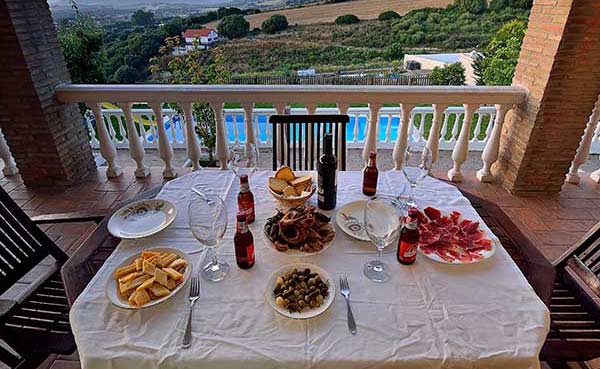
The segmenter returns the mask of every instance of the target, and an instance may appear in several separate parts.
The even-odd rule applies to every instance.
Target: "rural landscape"
[[[236,77],[251,76],[257,77],[294,76],[306,69],[316,76],[330,74],[394,78],[407,74],[404,56],[410,54],[472,53],[477,84],[500,85],[510,83],[526,26],[531,0],[468,0],[443,1],[420,0],[358,0],[338,3],[319,3],[266,11],[256,8],[221,7],[216,10],[198,12],[187,16],[160,18],[149,9],[137,9],[127,20],[101,21],[72,2],[73,16],[59,22],[59,37],[74,83],[226,83]],[[205,48],[194,48],[191,52],[179,53],[174,51],[186,46],[182,34],[190,29],[214,29],[218,34],[218,41]],[[465,84],[464,66],[445,65],[428,72],[428,84]]]

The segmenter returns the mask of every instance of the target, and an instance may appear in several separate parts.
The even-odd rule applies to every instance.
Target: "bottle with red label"
[[[405,219],[401,232],[397,252],[397,259],[402,264],[409,265],[414,263],[416,259],[417,249],[419,237],[418,224],[418,210],[414,208],[411,208],[408,215]]]
[[[240,191],[238,195],[238,212],[246,214],[246,220],[247,224],[254,222],[255,218],[255,212],[254,197],[250,189],[248,180],[248,176],[245,174],[240,176]]]
[[[244,269],[249,269],[254,265],[255,261],[254,247],[253,236],[249,229],[246,221],[247,215],[243,213],[238,213],[237,218],[237,223],[236,232],[234,238],[234,242],[236,262],[239,268]]]

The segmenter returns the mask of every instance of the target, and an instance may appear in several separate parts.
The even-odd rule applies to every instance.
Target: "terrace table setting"
[[[372,282],[363,275],[363,265],[375,256],[374,244],[349,237],[335,223],[335,212],[345,204],[368,198],[362,194],[362,172],[342,171],[338,173],[337,207],[332,211],[320,211],[332,217],[336,234],[331,246],[316,255],[294,257],[274,249],[262,231],[267,218],[273,216],[280,206],[266,189],[273,172],[259,170],[248,173],[256,208],[256,220],[248,226],[254,237],[255,265],[247,271],[236,267],[233,243],[236,225],[238,178],[229,171],[200,170],[168,182],[157,197],[174,203],[177,213],[171,225],[160,232],[140,239],[123,240],[79,297],[71,309],[70,319],[83,369],[188,368],[388,368],[539,368],[538,355],[549,328],[549,312],[510,257],[464,196],[453,186],[428,176],[414,191],[418,208],[433,206],[447,213],[458,210],[465,218],[478,221],[486,236],[499,246],[491,257],[478,263],[463,265],[442,264],[418,253],[416,263],[407,266],[396,262],[395,245],[387,247],[381,257],[390,269],[391,279],[383,283]],[[188,204],[199,196],[191,191],[192,187],[201,188],[206,194],[222,196],[227,208],[228,226],[218,252],[219,259],[228,262],[231,271],[220,283],[201,280],[200,297],[194,306],[191,348],[181,348],[189,310],[188,294],[190,282],[171,298],[157,305],[137,310],[128,310],[115,307],[106,296],[106,287],[116,269],[124,260],[151,247],[168,247],[186,254],[192,266],[191,274],[198,274],[202,268],[202,246],[193,236],[188,223]],[[275,312],[266,301],[265,292],[272,288],[267,283],[272,273],[284,265],[299,262],[311,263],[327,271],[336,285],[333,304],[323,314],[311,319],[290,319]],[[408,186],[402,171],[381,171],[376,192],[398,195]],[[351,292],[350,299],[358,334],[349,333],[345,300],[339,293],[339,275],[347,275]],[[308,203],[316,203],[316,195]]]

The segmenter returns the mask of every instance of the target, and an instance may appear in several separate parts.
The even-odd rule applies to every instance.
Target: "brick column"
[[[59,103],[54,96],[54,89],[57,84],[71,82],[57,37],[56,30],[46,0],[0,0],[0,125],[26,185],[45,185],[68,184],[79,178],[95,167],[86,131],[77,105]]]
[[[559,192],[580,141],[590,114],[600,91],[600,0],[534,0],[527,30],[512,85],[521,85],[530,91],[526,101],[508,114],[502,134],[499,161],[494,170],[504,187],[511,192],[517,194],[554,193]]]

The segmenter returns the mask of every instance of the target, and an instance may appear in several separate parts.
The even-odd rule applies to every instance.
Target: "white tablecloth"
[[[490,260],[468,266],[439,264],[419,255],[415,264],[406,267],[397,263],[394,253],[386,252],[383,259],[390,265],[393,278],[387,283],[377,284],[366,279],[362,273],[363,264],[374,257],[374,247],[368,243],[354,241],[339,230],[332,246],[320,255],[299,259],[322,266],[337,280],[339,273],[348,275],[352,292],[351,299],[359,333],[353,337],[347,330],[345,301],[338,295],[330,309],[320,317],[307,321],[290,320],[277,315],[264,300],[266,278],[281,265],[299,260],[274,251],[263,240],[262,229],[265,219],[274,213],[276,203],[264,189],[270,172],[254,172],[249,181],[255,197],[257,221],[249,227],[255,238],[256,264],[249,270],[240,270],[235,264],[233,246],[234,222],[230,222],[220,254],[231,265],[231,272],[224,281],[217,283],[202,282],[200,301],[196,304],[193,323],[193,343],[191,349],[182,350],[180,346],[187,315],[187,288],[162,305],[138,311],[127,311],[113,307],[105,297],[105,286],[114,269],[122,260],[146,247],[167,246],[193,252],[198,246],[187,226],[187,204],[192,183],[227,196],[230,219],[234,219],[238,186],[229,172],[200,171],[169,182],[158,196],[176,203],[178,211],[176,221],[167,229],[152,237],[136,241],[123,241],[77,300],[71,311],[70,319],[84,369],[187,368],[387,368],[539,368],[538,354],[549,328],[549,313],[505,250],[501,246]],[[452,186],[428,177],[417,191],[419,206],[433,205],[446,211],[459,210],[467,218],[480,219],[467,200]],[[364,197],[361,193],[361,172],[339,172],[338,206]],[[405,186],[401,172],[381,172],[378,189],[379,193],[396,193]],[[198,271],[201,253],[191,255]]]

